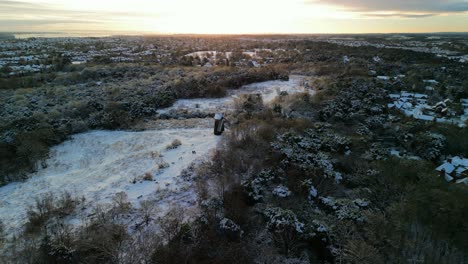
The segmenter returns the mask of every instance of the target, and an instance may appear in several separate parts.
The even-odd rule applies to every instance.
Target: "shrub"
[[[25,226],[25,233],[36,233],[40,231],[44,228],[47,221],[53,217],[56,216],[62,217],[71,214],[75,210],[78,200],[73,197],[70,193],[64,192],[58,197],[50,193],[48,193],[40,197],[36,198],[34,205],[27,209],[27,214],[28,220]]]
[[[29,207],[27,213],[28,221],[26,225],[26,232],[33,233],[39,231],[43,226],[43,225],[49,218],[53,212],[54,206],[54,196],[50,193],[40,197],[36,198],[34,206]]]
[[[151,217],[154,213],[156,211],[156,207],[154,202],[146,200],[144,201],[140,201],[140,211],[143,216],[143,219],[146,225],[148,225],[151,219]]]
[[[290,210],[286,210],[281,208],[275,207],[265,209],[264,213],[267,222],[266,225],[267,229],[272,233],[275,241],[281,248],[286,257],[290,252],[295,247],[301,233],[303,233],[304,224],[298,220],[296,214]]]
[[[143,177],[143,180],[146,181],[151,181],[153,180],[153,176],[150,172],[146,172]]]
[[[131,205],[128,201],[128,195],[124,192],[119,192],[115,194],[115,195],[112,199],[114,204],[114,208],[115,213],[120,214],[122,214],[126,212],[130,209]]]
[[[182,146],[182,142],[178,139],[174,139],[171,143],[172,144],[167,145],[166,148],[168,150],[172,150],[178,148],[181,144]]]

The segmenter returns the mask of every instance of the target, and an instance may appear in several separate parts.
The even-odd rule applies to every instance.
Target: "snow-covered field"
[[[141,132],[109,131],[93,131],[75,135],[69,140],[51,149],[49,158],[46,162],[47,166],[40,169],[24,182],[12,183],[0,188],[0,220],[4,225],[6,234],[10,237],[20,232],[27,219],[27,209],[35,203],[35,199],[47,193],[58,195],[66,191],[79,198],[86,197],[84,207],[90,208],[91,204],[109,204],[116,193],[125,191],[130,202],[137,208],[140,200],[158,201],[159,208],[166,209],[174,204],[183,206],[184,209],[195,206],[196,197],[193,185],[180,177],[182,171],[194,163],[208,157],[221,138],[214,136],[210,122],[196,122],[203,125],[193,128],[170,129],[171,121],[167,119],[167,127],[161,126],[156,130],[149,130]],[[266,103],[271,102],[281,90],[290,93],[305,91],[301,85],[302,79],[298,76],[293,76],[289,81],[273,81],[251,84],[231,92],[229,96],[221,99],[197,99],[177,101],[171,109],[191,108],[198,104],[200,110],[206,111],[222,109],[224,112],[232,107],[234,98],[242,93],[261,93]],[[89,213],[86,209],[72,217],[74,223],[79,224],[79,220]],[[176,139],[180,140],[183,144],[175,149],[167,150],[166,146]],[[149,172],[153,177],[152,181],[144,181],[143,176]]]
[[[235,106],[234,99],[238,97],[242,94],[261,94],[263,99],[264,103],[270,103],[281,92],[287,92],[290,94],[306,91],[302,84],[303,78],[300,76],[291,75],[289,81],[268,81],[246,85],[239,89],[235,90],[230,90],[227,97],[221,98],[210,98],[188,99],[179,100],[172,106],[168,108],[158,110],[159,113],[166,113],[172,110],[179,110],[183,109],[189,111],[211,112],[212,113],[221,111],[222,112],[233,110]]]
[[[136,204],[139,199],[148,199],[159,190],[168,189],[176,193],[180,187],[176,185],[177,177],[181,171],[199,158],[206,156],[216,145],[219,139],[214,136],[211,129],[183,129],[181,130],[165,130],[138,132],[108,131],[95,131],[76,135],[70,140],[51,149],[51,154],[47,162],[47,168],[41,169],[25,182],[12,183],[0,189],[0,219],[5,225],[5,233],[10,235],[16,232],[26,221],[26,211],[28,206],[32,205],[37,197],[46,193],[59,193],[67,191],[78,197],[86,196],[86,201],[104,203],[109,202],[115,193],[123,191],[127,193],[130,202]],[[166,151],[166,146],[175,139],[179,139],[183,144],[176,149]],[[155,181],[141,181],[142,177],[148,172],[152,174]],[[169,164],[167,168],[160,168],[162,164]],[[134,185],[134,179],[138,180]]]

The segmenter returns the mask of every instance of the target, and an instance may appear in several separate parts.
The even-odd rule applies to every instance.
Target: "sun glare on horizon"
[[[367,1],[323,0],[204,0],[197,1],[183,0],[161,1],[139,0],[124,0],[106,1],[84,0],[79,1],[63,0],[28,0],[6,1],[0,0],[0,31],[56,31],[60,32],[79,31],[107,31],[161,33],[239,34],[260,33],[333,33],[402,32],[409,28],[414,32],[455,31],[468,31],[468,16],[465,9],[455,10],[451,6],[445,7],[439,4],[418,10],[410,5],[397,11],[393,5],[378,1],[372,6],[359,6]]]

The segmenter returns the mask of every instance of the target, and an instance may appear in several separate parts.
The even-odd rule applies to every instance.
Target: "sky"
[[[163,0],[0,0],[0,32],[103,32],[168,34],[177,33],[223,34],[286,33],[391,33],[424,32],[468,32],[468,0]]]

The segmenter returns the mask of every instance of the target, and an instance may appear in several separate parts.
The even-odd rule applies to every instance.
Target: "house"
[[[456,178],[457,179],[467,178],[468,176],[468,159],[462,157],[456,156],[457,157],[450,158],[446,160],[443,164],[436,168],[436,171],[439,171],[440,174],[445,177],[446,180],[450,182]]]
[[[433,111],[434,109],[435,111],[440,113],[443,109],[447,108],[447,106],[445,102],[443,101],[441,101],[437,103],[432,107]]]

